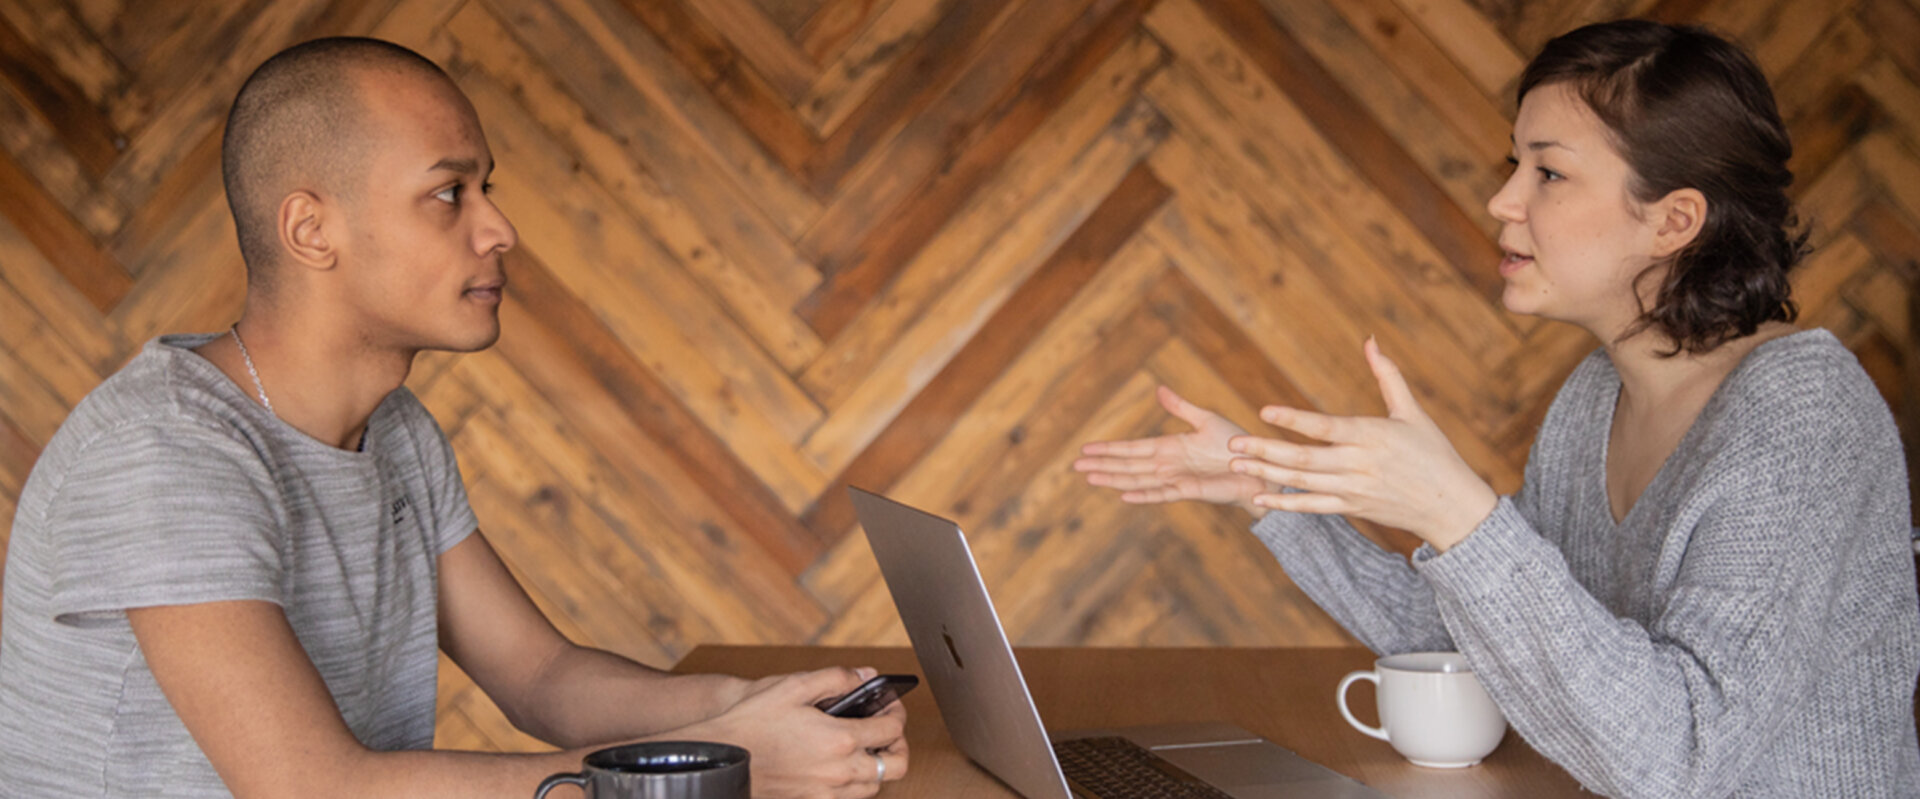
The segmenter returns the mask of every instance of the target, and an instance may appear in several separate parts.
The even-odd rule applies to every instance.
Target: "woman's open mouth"
[[[1533,262],[1533,256],[1507,250],[1499,266],[1499,274],[1504,277],[1511,275]]]

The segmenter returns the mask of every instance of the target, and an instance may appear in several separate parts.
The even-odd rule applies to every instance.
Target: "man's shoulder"
[[[152,340],[132,359],[77,403],[43,451],[35,468],[63,472],[89,458],[117,459],[116,452],[162,443],[176,453],[210,452],[246,440],[244,398],[235,390],[222,390],[223,373],[189,349],[205,336],[169,336]],[[120,466],[135,469],[143,459],[137,458]],[[148,464],[162,468],[176,468],[183,463]]]

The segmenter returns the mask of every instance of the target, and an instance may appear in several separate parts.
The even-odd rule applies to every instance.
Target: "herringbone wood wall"
[[[217,174],[222,112],[248,70],[285,44],[326,34],[374,34],[413,46],[446,66],[477,105],[499,162],[496,199],[520,229],[500,344],[481,355],[422,357],[411,380],[455,443],[482,525],[534,597],[570,637],[665,666],[698,642],[894,643],[904,639],[840,486],[864,485],[951,515],[966,525],[1011,634],[1028,644],[1316,644],[1346,640],[1250,539],[1236,513],[1201,507],[1127,508],[1066,469],[1078,442],[1174,429],[1150,400],[1162,382],[1257,429],[1252,409],[1267,401],[1376,413],[1359,342],[1376,333],[1471,464],[1509,491],[1550,392],[1593,343],[1578,331],[1503,313],[1485,199],[1503,179],[1516,74],[1547,37],[1586,21],[1628,15],[1708,23],[1746,43],[1773,79],[1798,146],[1795,189],[1821,246],[1796,285],[1807,325],[1827,326],[1853,347],[1897,409],[1914,397],[1909,298],[1920,258],[1920,8],[1911,0],[422,0],[0,1],[0,545],[29,467],[70,408],[153,334],[221,329],[238,315],[244,281]],[[528,746],[451,666],[443,675],[442,744],[496,748]]]

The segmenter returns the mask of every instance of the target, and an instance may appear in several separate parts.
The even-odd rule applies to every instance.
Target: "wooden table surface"
[[[1046,727],[1053,730],[1157,723],[1221,720],[1235,723],[1311,759],[1395,797],[1556,797],[1582,794],[1572,777],[1534,752],[1511,729],[1502,744],[1478,766],[1455,771],[1411,766],[1387,745],[1353,730],[1340,718],[1333,691],[1346,672],[1370,668],[1374,658],[1364,647],[1270,649],[1130,649],[1050,648],[1017,650],[1021,666]],[[907,779],[888,785],[881,797],[964,799],[1017,796],[964,757],[951,743],[930,691],[923,687],[907,697],[911,771]],[[677,672],[717,671],[755,677],[835,665],[876,667],[885,672],[920,673],[910,648],[700,646],[674,667]],[[1372,685],[1356,685],[1352,691],[1353,712],[1364,721],[1376,721]]]

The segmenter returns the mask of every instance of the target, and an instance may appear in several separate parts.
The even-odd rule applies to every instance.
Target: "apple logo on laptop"
[[[948,652],[957,668],[964,669],[964,664],[958,653],[952,638],[944,626],[942,627],[942,636]]]

